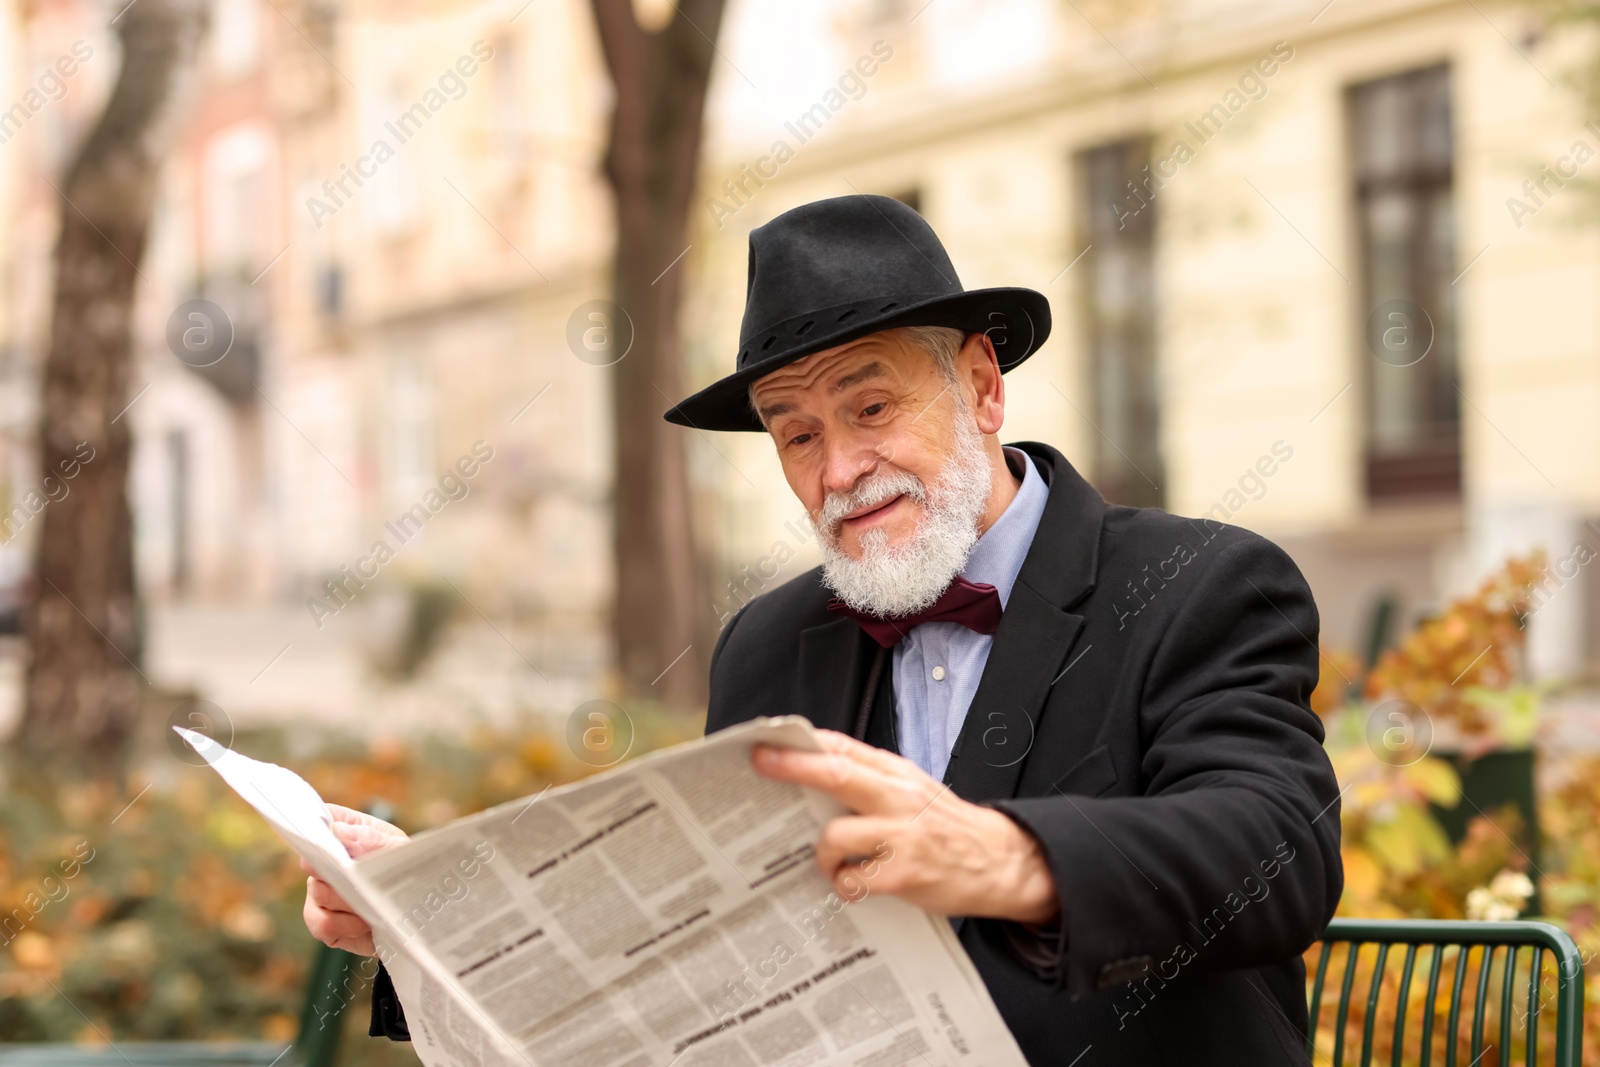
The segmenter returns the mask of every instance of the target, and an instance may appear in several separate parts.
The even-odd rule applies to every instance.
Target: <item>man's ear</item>
[[[987,333],[968,333],[958,356],[958,366],[969,382],[974,394],[973,409],[976,422],[981,432],[987,435],[997,434],[1003,425],[1005,402],[1005,386],[994,347]]]

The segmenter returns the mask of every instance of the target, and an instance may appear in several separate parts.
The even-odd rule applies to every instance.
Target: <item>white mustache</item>
[[[921,480],[907,471],[876,471],[867,476],[849,493],[829,493],[815,524],[831,538],[836,536],[838,526],[845,516],[861,509],[874,507],[903,494],[921,504],[926,504],[926,489]]]

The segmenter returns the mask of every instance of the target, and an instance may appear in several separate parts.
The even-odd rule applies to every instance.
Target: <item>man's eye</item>
[[[863,410],[862,415],[866,417],[874,416],[882,412],[886,405],[881,402],[869,406]]]
[[[791,439],[789,443],[793,446],[803,445],[814,436],[810,433],[805,433],[796,436]]]

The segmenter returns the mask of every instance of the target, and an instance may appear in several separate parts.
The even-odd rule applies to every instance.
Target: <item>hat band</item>
[[[741,348],[735,364],[740,371],[766,358],[776,347],[779,352],[787,350],[811,335],[826,336],[847,329],[855,321],[867,321],[880,315],[958,293],[902,293],[879,296],[805,312],[748,334],[741,338]],[[778,344],[782,338],[791,338],[788,344]]]

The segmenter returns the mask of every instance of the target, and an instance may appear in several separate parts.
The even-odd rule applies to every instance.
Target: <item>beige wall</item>
[[[1317,585],[1330,640],[1355,645],[1373,595],[1385,586],[1403,593],[1402,611],[1415,611],[1461,589],[1512,548],[1541,542],[1563,555],[1581,517],[1600,510],[1600,349],[1594,296],[1600,259],[1592,198],[1570,186],[1518,229],[1504,201],[1581,137],[1600,154],[1600,136],[1584,129],[1576,95],[1554,85],[1582,53],[1581,42],[1547,37],[1513,48],[1533,22],[1518,6],[1342,1],[1318,16],[1319,5],[1241,7],[1183,4],[1083,8],[1122,55],[1081,18],[1044,19],[1026,2],[986,10],[986,17],[1030,40],[1021,63],[986,63],[955,16],[882,29],[900,55],[962,57],[983,67],[982,79],[964,82],[932,62],[909,84],[873,83],[721,228],[703,220],[693,263],[703,295],[693,320],[707,337],[693,373],[707,381],[729,365],[743,291],[742,262],[747,231],[793,205],[823,196],[920,188],[924,212],[942,236],[966,286],[1029,284],[1050,296],[1056,324],[1047,347],[1009,377],[1008,435],[1047,440],[1083,462],[1093,441],[1077,310],[1079,270],[1059,273],[1083,249],[1073,231],[1073,153],[1118,138],[1150,133],[1158,158],[1180,136],[1198,151],[1159,192],[1158,281],[1167,503],[1174,512],[1199,514],[1228,499],[1240,476],[1281,441],[1294,453],[1232,520],[1285,540]],[[1350,84],[1443,61],[1451,63],[1456,133],[1457,270],[1489,246],[1459,281],[1465,497],[1461,506],[1371,509],[1361,487],[1363,316],[1345,147],[1343,89]],[[760,555],[771,532],[795,507],[756,441],[727,450],[760,491],[724,465],[708,464],[746,518],[723,528],[732,558]],[[1209,109],[1278,40],[1295,50],[1253,99],[1202,147],[1183,125]],[[703,184],[713,192],[778,133],[725,102],[743,136],[721,135]],[[1540,621],[1562,671],[1578,667],[1581,598],[1574,595]],[[793,88],[792,99],[817,99],[829,83]],[[729,74],[724,96],[758,96]],[[848,63],[851,41],[836,41],[834,67]]]
[[[1010,378],[1008,436],[1046,440],[1085,463],[1096,441],[1080,334],[1073,154],[1133,134],[1152,135],[1158,156],[1281,39],[1295,56],[1159,193],[1158,278],[1167,500],[1175,512],[1208,512],[1277,441],[1294,452],[1233,520],[1284,541],[1315,584],[1331,643],[1355,644],[1374,594],[1392,587],[1412,612],[1464,587],[1507,551],[1544,543],[1558,555],[1600,509],[1600,344],[1597,206],[1575,183],[1517,226],[1505,201],[1581,139],[1597,151],[1581,180],[1600,179],[1600,142],[1562,78],[1590,45],[1557,35],[1528,39],[1528,8],[1414,0],[1252,5],[1196,0],[882,3],[733,0],[720,43],[687,273],[686,348],[691,385],[710,381],[730,368],[742,310],[749,228],[819,196],[916,190],[967,286],[1030,285],[1050,296],[1056,322],[1049,344]],[[453,503],[405,553],[393,575],[447,575],[488,612],[524,620],[553,657],[600,663],[610,584],[608,375],[567,350],[566,321],[583,301],[605,296],[612,221],[598,166],[610,93],[584,0],[519,4],[344,4],[325,58],[259,4],[270,91],[257,118],[271,122],[277,171],[272,216],[286,252],[260,282],[274,309],[262,404],[241,418],[174,362],[160,338],[165,319],[197,267],[197,170],[175,164],[155,231],[139,326],[152,391],[133,412],[143,455],[136,473],[143,571],[157,576],[162,558],[160,440],[177,425],[205,444],[196,486],[201,599],[279,604],[363,553],[389,520],[480,438],[497,450],[465,501]],[[1371,510],[1360,488],[1362,323],[1343,126],[1346,85],[1444,60],[1454,69],[1458,270],[1484,250],[1459,281],[1466,495],[1458,505]],[[703,607],[715,615],[815,561],[768,442],[757,435],[689,435],[691,472],[714,580]],[[26,470],[28,376],[38,353],[54,218],[38,175],[50,162],[40,128],[0,150],[7,402],[0,421],[9,470]],[[321,227],[306,206],[479,39],[500,52]],[[775,177],[732,213],[714,210],[725,182],[764,154],[880,40],[893,52]],[[1592,650],[1583,605],[1592,590],[1558,598],[1537,620],[1544,664],[1571,673]],[[76,35],[70,18],[53,8],[56,25],[1,26],[0,82],[16,88],[51,41]],[[317,272],[335,262],[345,270],[345,309],[331,321],[315,307]],[[97,57],[63,115],[89,110],[114,65],[96,37]],[[203,100],[239,76],[210,66],[197,90]]]

